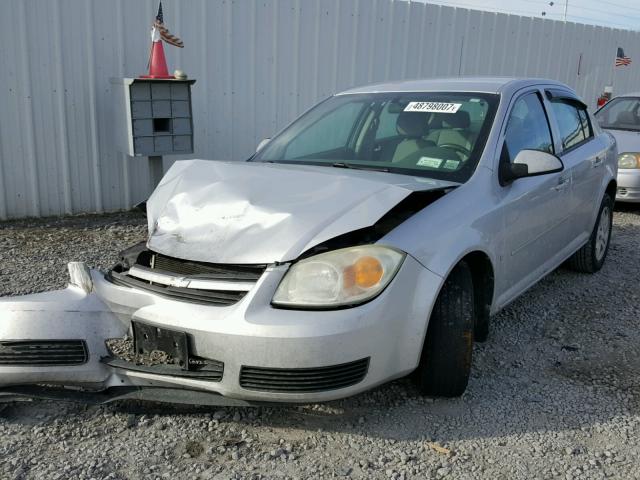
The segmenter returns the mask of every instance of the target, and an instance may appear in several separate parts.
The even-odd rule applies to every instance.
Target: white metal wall
[[[165,20],[170,30],[183,38],[186,49],[165,46],[170,69],[181,68],[198,81],[193,88],[196,157],[239,160],[249,156],[260,139],[269,136],[321,98],[351,86],[392,79],[457,75],[497,75],[540,76],[558,79],[572,85],[592,106],[605,85],[613,81],[617,94],[640,88],[640,33],[594,26],[391,0],[163,0]],[[114,149],[112,135],[110,77],[139,75],[146,68],[150,27],[157,7],[157,0],[1,0],[0,31],[0,219],[125,209],[147,197],[149,192],[146,160],[126,157]],[[616,47],[621,45],[634,62],[630,67],[612,69]]]

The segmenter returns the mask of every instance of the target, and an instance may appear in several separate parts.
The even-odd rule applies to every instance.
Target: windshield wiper
[[[381,167],[372,167],[361,165],[355,165],[342,162],[336,162],[331,165],[336,168],[341,168],[361,170],[368,170],[382,172],[390,172],[389,168]]]

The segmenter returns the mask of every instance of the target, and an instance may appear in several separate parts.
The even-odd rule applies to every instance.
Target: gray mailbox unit
[[[114,125],[117,132],[116,141],[121,151],[131,156],[144,156],[155,157],[164,155],[193,153],[193,126],[191,96],[191,86],[196,80],[129,78],[115,78],[111,80],[115,97]]]

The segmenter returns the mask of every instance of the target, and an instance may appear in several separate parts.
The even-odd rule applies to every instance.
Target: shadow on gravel
[[[614,211],[619,212],[623,212],[635,214],[640,215],[640,203],[619,202],[615,202]]]
[[[101,407],[87,407],[92,413],[98,410],[126,416],[200,416],[230,423],[288,429],[286,435],[303,437],[314,431],[335,432],[397,440],[435,440],[441,442],[464,439],[516,436],[526,432],[559,432],[615,422],[621,416],[640,413],[640,291],[638,287],[640,264],[638,245],[640,238],[640,208],[623,206],[615,215],[615,224],[609,256],[602,271],[594,275],[584,275],[561,268],[534,287],[529,292],[492,319],[492,332],[488,342],[476,345],[472,377],[465,396],[455,399],[433,399],[421,397],[407,377],[349,399],[319,405],[243,408],[219,408],[123,402]],[[42,410],[56,413],[42,418],[41,423],[49,423],[61,415],[82,413],[84,407],[73,405],[59,406],[50,402],[33,402],[26,404],[14,404],[0,413],[5,422],[28,423]]]

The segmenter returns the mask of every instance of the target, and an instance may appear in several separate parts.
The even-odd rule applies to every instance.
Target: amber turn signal
[[[372,256],[366,256],[358,259],[353,266],[354,270],[355,284],[362,288],[369,288],[378,284],[383,277],[384,269],[380,261]]]

